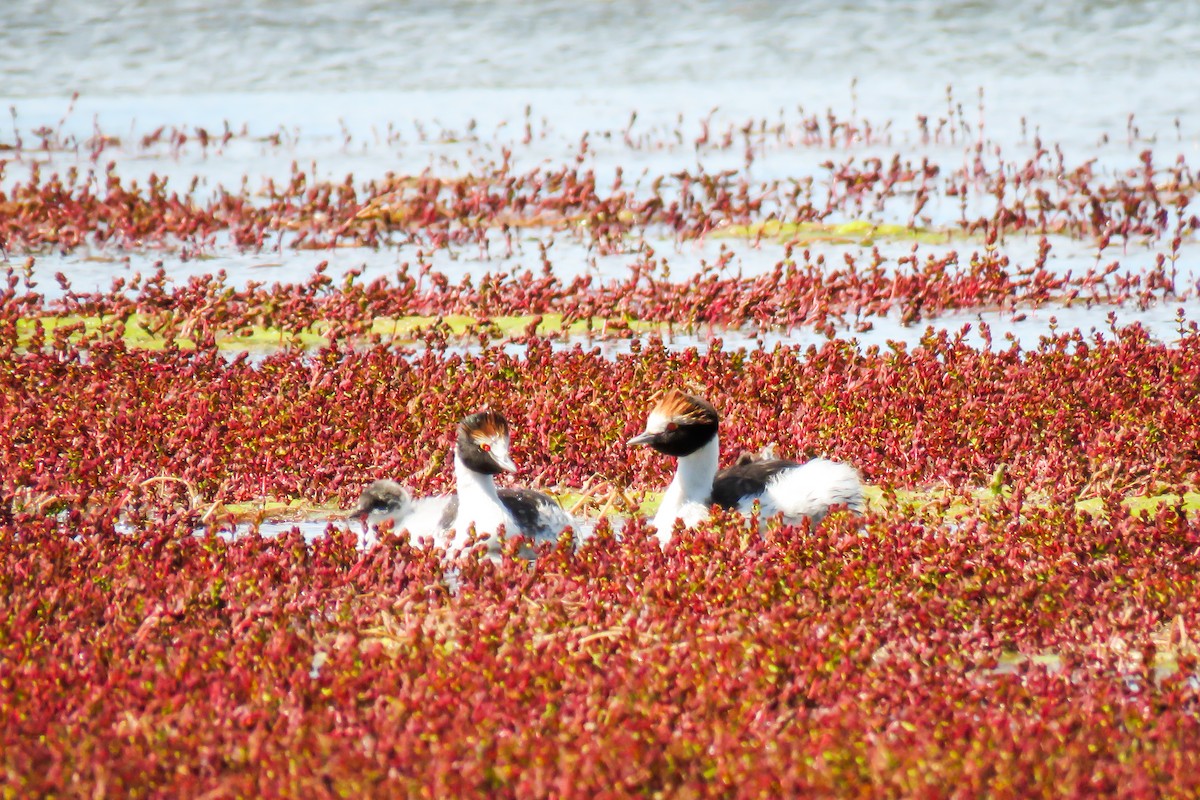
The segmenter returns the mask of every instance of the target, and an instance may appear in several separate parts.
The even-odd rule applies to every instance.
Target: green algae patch
[[[47,340],[65,332],[74,344],[85,338],[102,338],[119,336],[130,347],[153,350],[161,349],[172,343],[180,348],[189,349],[196,347],[196,340],[190,336],[177,334],[173,337],[164,336],[145,318],[136,314],[123,321],[110,318],[70,315],[66,316],[22,319],[17,322],[18,347],[28,347],[36,336],[39,326]],[[320,335],[308,332],[295,333],[260,327],[250,327],[218,334],[215,339],[219,348],[232,350],[270,348],[281,348],[288,345],[318,346],[326,341]]]
[[[955,497],[944,489],[921,489],[895,490],[889,494],[881,486],[865,484],[863,490],[867,513],[885,513],[892,505],[914,514],[936,507],[945,507],[948,496],[952,497],[945,513],[950,518],[966,516],[971,510],[997,502],[1008,495],[1007,490],[999,492],[990,487],[975,490],[960,497]],[[1179,504],[1184,512],[1200,511],[1200,491],[1190,491],[1180,498],[1177,494],[1131,495],[1124,498],[1123,504],[1133,515],[1143,511],[1153,514],[1163,507]],[[662,502],[662,492],[648,491],[637,493],[640,503],[637,513],[648,518],[655,514]],[[1077,502],[1075,506],[1079,513],[1103,513],[1103,504],[1099,499],[1093,498]],[[576,491],[565,489],[558,496],[564,508],[571,508],[582,496]],[[1051,500],[1030,496],[1026,503],[1032,508],[1052,506]]]
[[[776,220],[745,225],[727,225],[710,234],[715,237],[754,239],[772,239],[784,242],[794,242],[801,245],[819,243],[870,245],[879,242],[916,242],[928,244],[945,243],[958,234],[945,230],[908,226],[890,223],[876,223],[864,220],[854,220],[842,223],[825,223],[813,222],[789,223]]]
[[[604,334],[609,332],[654,330],[659,324],[631,319],[616,319],[594,318],[565,322],[561,314],[548,313],[477,318],[461,315],[430,316],[382,317],[374,319],[371,329],[372,333],[400,340],[416,335],[423,330],[439,324],[445,325],[452,334],[461,335],[486,327],[493,333],[501,337],[519,336],[531,332],[542,336],[563,335]]]
[[[1181,643],[1170,640],[1169,625],[1150,633],[1150,639],[1155,645],[1152,661],[1148,665],[1156,681],[1180,673],[1180,659],[1187,659],[1193,666],[1200,649],[1190,640]],[[1053,651],[1028,654],[1006,649],[996,656],[995,666],[990,670],[997,674],[1012,673],[1028,665],[1039,667],[1052,674],[1062,672],[1066,665],[1064,658]],[[1146,663],[1144,651],[1098,644],[1094,648],[1098,653],[1118,657],[1122,669],[1132,675],[1140,673]]]
[[[1200,510],[1200,492],[1192,491],[1181,495],[1170,493],[1154,495],[1134,495],[1125,497],[1121,502],[1134,515],[1144,513],[1155,514],[1165,506],[1180,507],[1182,511],[1187,512]],[[1076,509],[1082,512],[1098,514],[1103,513],[1104,508],[1103,501],[1098,498],[1089,498],[1076,503]]]
[[[48,339],[53,338],[55,332],[61,329],[74,328],[71,334],[72,338],[76,339],[83,335],[95,335],[106,321],[98,317],[85,317],[74,315],[57,317],[20,318],[16,321],[16,332],[19,346],[26,347],[36,334],[39,326]],[[133,333],[127,330],[127,335]],[[113,321],[107,322],[112,325]]]
[[[613,337],[663,329],[661,324],[630,319],[593,318],[568,322],[559,314],[519,315],[478,318],[461,315],[382,317],[374,318],[362,338],[373,337],[399,344],[416,343],[426,331],[440,327],[454,337],[482,331],[495,339],[533,334],[541,336],[582,335]],[[91,316],[66,315],[20,319],[16,327],[18,347],[27,348],[33,342],[39,327],[47,341],[64,334],[75,344],[87,338],[119,337],[130,347],[153,350],[162,349],[170,344],[185,349],[195,348],[198,340],[190,334],[195,328],[185,323],[173,323],[175,334],[172,338],[161,334],[162,326],[141,315],[133,315],[124,320]],[[333,328],[333,323],[320,322],[304,330],[292,331],[271,327],[253,326],[213,332],[218,350],[234,352],[248,351],[261,352],[291,348],[316,349],[330,345],[329,331]]]

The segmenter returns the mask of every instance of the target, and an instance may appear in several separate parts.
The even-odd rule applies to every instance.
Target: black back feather
[[[535,490],[502,488],[498,490],[499,498],[517,522],[523,534],[530,535],[537,531],[549,512],[562,509],[553,497]]]
[[[735,509],[743,497],[762,494],[770,480],[783,471],[800,465],[796,462],[777,459],[769,459],[736,464],[717,473],[713,485],[712,502],[724,509]]]

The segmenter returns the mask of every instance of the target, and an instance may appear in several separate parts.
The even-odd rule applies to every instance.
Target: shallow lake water
[[[25,149],[9,155],[0,188],[25,178],[35,162],[45,174],[75,167],[100,171],[110,158],[125,181],[165,175],[179,189],[198,177],[199,192],[284,179],[296,168],[329,180],[421,172],[457,176],[496,159],[509,147],[515,169],[571,164],[583,134],[591,135],[587,165],[603,183],[620,167],[635,187],[640,170],[651,176],[689,169],[738,169],[755,182],[817,174],[824,162],[895,156],[962,168],[976,142],[987,142],[986,157],[1015,160],[1032,155],[1035,136],[1076,164],[1093,159],[1098,175],[1136,168],[1141,151],[1152,148],[1158,164],[1200,159],[1200,106],[1193,76],[1200,63],[1200,9],[1161,2],[1019,1],[1001,6],[971,2],[743,3],[698,2],[662,8],[624,0],[595,5],[536,0],[492,4],[306,0],[128,2],[115,7],[68,0],[51,5],[9,2],[0,11],[4,42],[0,91],[13,116],[11,130],[0,130],[0,146],[22,137]],[[327,259],[333,274],[364,267],[366,278],[388,274],[413,258],[413,247],[296,251],[281,240],[261,253],[217,245],[194,261],[172,252],[103,250],[40,254],[35,265],[40,290],[54,296],[53,273],[63,271],[79,290],[99,290],[162,259],[173,280],[225,269],[231,283],[301,281]],[[793,126],[811,114],[871,124],[873,140],[821,146],[776,141],[747,167],[739,148],[700,151],[689,144],[707,123],[714,132],[759,120]],[[451,278],[536,264],[537,242],[553,239],[554,272],[565,278],[585,272],[602,279],[620,276],[637,254],[594,256],[570,236],[536,232],[511,256],[439,250],[433,264]],[[728,269],[754,276],[775,266],[782,247],[711,238],[702,243],[653,242],[677,278],[698,272],[725,245],[736,253]],[[220,147],[138,148],[138,139],[162,126],[248,133]],[[1093,249],[1067,240],[1055,242],[1048,269],[1079,274],[1099,260]],[[1099,255],[1132,270],[1151,265],[1164,244],[1132,242]],[[1180,258],[1181,289],[1195,293],[1200,248],[1186,240]],[[1037,250],[1036,238],[1016,236],[1002,245],[1015,264],[1029,264]],[[935,198],[924,211],[936,226],[961,214],[958,203]],[[82,143],[99,131],[122,139],[93,162]],[[865,250],[858,244],[817,245],[830,263]],[[921,136],[920,118],[949,123],[932,142]],[[905,222],[904,203],[879,211],[881,220]],[[63,147],[33,148],[42,127]],[[885,256],[908,254],[909,243],[884,243]],[[933,255],[952,246],[922,245]],[[529,123],[531,140],[515,147]],[[955,242],[965,258],[973,243]]]
[[[143,99],[151,95],[178,97],[175,121],[201,124],[214,110],[221,119],[242,94],[257,96],[264,119],[291,125],[297,112],[308,119],[336,121],[330,110],[359,110],[348,122],[438,116],[455,123],[454,92],[498,91],[523,105],[536,99],[528,90],[567,90],[601,98],[616,86],[645,110],[739,108],[761,116],[777,104],[763,104],[768,92],[815,107],[846,106],[849,81],[857,78],[859,105],[876,116],[905,120],[932,111],[952,83],[970,99],[981,85],[994,101],[994,129],[1015,128],[1022,116],[1058,128],[1052,136],[1089,142],[1088,133],[1123,129],[1128,113],[1167,133],[1175,117],[1195,115],[1193,72],[1200,51],[1200,11],[1191,5],[1140,0],[988,3],[933,0],[725,4],[711,0],[655,7],[629,0],[584,5],[560,0],[522,0],[485,4],[463,0],[434,4],[377,0],[134,1],[115,5],[66,0],[52,4],[7,3],[0,12],[5,37],[4,94],[24,100],[81,95],[108,100],[115,114],[157,124]],[[491,104],[471,102],[471,113],[487,115]],[[385,96],[409,98],[407,104],[378,102]]]

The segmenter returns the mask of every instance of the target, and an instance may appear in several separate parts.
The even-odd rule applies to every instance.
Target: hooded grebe
[[[477,534],[486,537],[489,551],[499,550],[500,543],[496,535],[502,524],[509,538],[519,535],[533,542],[556,541],[560,532],[573,522],[553,497],[538,491],[527,489],[497,489],[493,477],[502,472],[515,472],[517,468],[510,455],[510,435],[507,420],[498,412],[489,410],[466,416],[458,426],[454,465],[457,491],[456,501],[446,514],[455,533],[451,548],[459,551],[466,542],[468,530],[473,525]]]
[[[530,489],[496,488],[493,476],[506,471],[516,471],[516,464],[511,460],[509,426],[503,415],[495,411],[484,411],[467,416],[458,425],[454,454],[456,494],[414,500],[404,488],[392,481],[376,481],[363,492],[353,514],[375,523],[391,518],[396,531],[407,530],[415,543],[426,536],[455,555],[465,547],[471,527],[482,537],[490,554],[497,554],[502,545],[497,533],[502,525],[507,538],[519,536],[533,544],[556,541],[562,529],[575,524],[552,496]],[[533,557],[531,548],[523,548],[522,556]]]
[[[689,527],[708,517],[712,505],[749,514],[758,502],[762,521],[781,513],[785,522],[798,525],[805,517],[817,524],[834,505],[844,505],[859,513],[865,508],[861,482],[857,472],[849,465],[820,458],[803,463],[771,458],[741,460],[733,466],[719,471],[718,411],[704,399],[671,389],[650,412],[644,432],[628,441],[629,445],[645,445],[679,460],[677,469],[653,521],[660,542],[669,542],[676,518]]]

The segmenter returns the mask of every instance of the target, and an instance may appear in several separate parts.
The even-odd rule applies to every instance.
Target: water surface
[[[1200,161],[1200,5],[1130,0],[990,3],[925,1],[647,4],[625,0],[591,3],[532,0],[469,2],[142,0],[110,4],[65,0],[51,4],[13,2],[0,7],[0,94],[15,116],[10,130],[0,128],[0,146],[46,126],[77,149],[9,152],[0,189],[27,176],[35,163],[48,172],[102,170],[110,158],[125,181],[165,176],[180,190],[195,176],[200,194],[246,181],[251,190],[300,168],[321,179],[366,181],[392,172],[461,175],[512,149],[516,169],[572,164],[582,134],[593,134],[587,166],[607,181],[619,166],[630,180],[688,169],[737,169],[754,182],[822,175],[822,163],[877,157],[929,158],[949,170],[962,167],[976,142],[987,141],[991,157],[1017,161],[1033,153],[1035,139],[1062,147],[1071,164],[1094,159],[1098,174],[1111,177],[1138,166],[1141,151],[1153,148],[1157,164]],[[39,290],[55,296],[54,272],[63,271],[80,291],[104,290],[115,278],[150,272],[160,258],[174,280],[225,269],[231,283],[303,281],[320,261],[330,261],[332,274],[362,267],[369,280],[413,260],[413,247],[296,252],[282,238],[263,252],[216,246],[200,260],[184,260],[175,251],[102,249],[38,254]],[[707,119],[715,129],[752,120],[795,121],[827,110],[839,119],[870,122],[876,139],[843,146],[775,146],[747,167],[740,151],[698,151],[689,145]],[[570,237],[534,230],[511,257],[444,251],[433,258],[449,279],[536,265],[538,244],[552,238],[555,274],[620,279],[638,252],[599,257]],[[1088,243],[1056,241],[1047,269],[1081,274],[1103,257],[1134,271],[1150,267],[1164,244],[1136,242],[1099,254]],[[138,139],[162,125],[247,132],[224,147],[141,150]],[[719,242],[676,243],[650,241],[668,262],[674,280],[698,273],[716,258]],[[772,269],[782,256],[778,245],[734,241],[728,272],[750,276]],[[1200,251],[1188,240],[1179,263],[1183,291],[1195,293]],[[1002,244],[1014,265],[1029,265],[1038,240],[1015,235]],[[122,140],[93,162],[79,144],[98,130]],[[925,208],[934,225],[952,222],[960,212],[956,201],[942,197]],[[1110,308],[1092,307],[1058,316],[1103,330]],[[1169,336],[1174,309],[1116,310],[1126,318],[1154,317]],[[831,263],[866,252],[860,245],[817,245]],[[922,140],[920,119],[953,121],[935,142]],[[911,339],[910,333],[879,319],[873,336]],[[1012,324],[1016,330],[1046,332],[1037,311]],[[880,211],[882,218],[904,222],[906,200]],[[626,129],[648,145],[630,150],[621,138]],[[527,122],[536,133],[531,143],[514,148]],[[963,315],[951,315],[938,324],[958,328]],[[910,247],[900,243],[885,252],[895,258]],[[968,256],[973,243],[949,244]]]

